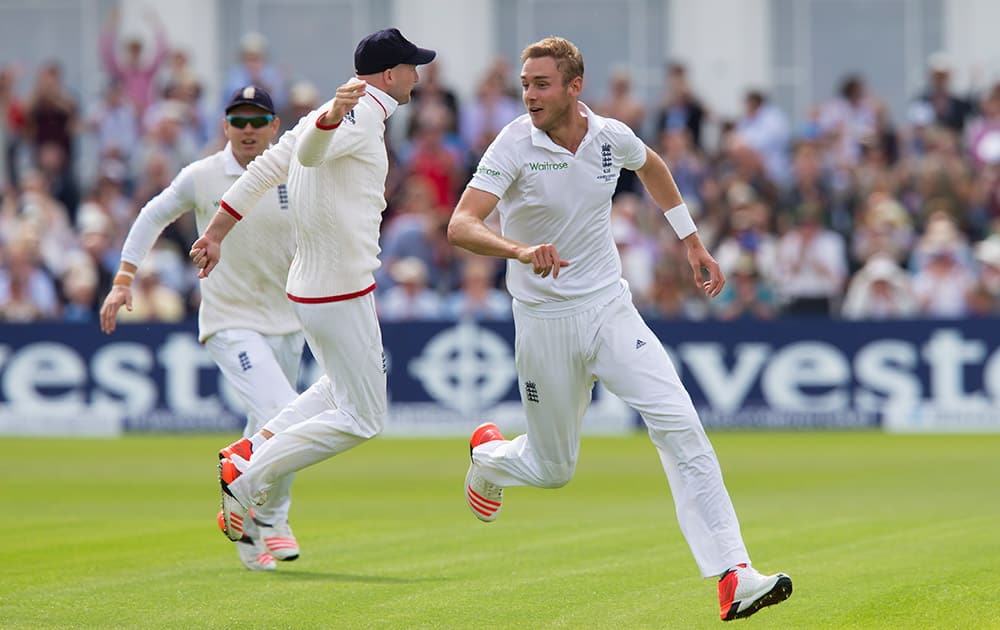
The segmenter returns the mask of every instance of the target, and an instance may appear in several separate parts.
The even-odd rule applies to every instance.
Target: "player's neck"
[[[553,142],[575,154],[587,132],[588,128],[588,121],[586,116],[575,107],[574,107],[564,120],[564,121],[547,131],[548,135]]]

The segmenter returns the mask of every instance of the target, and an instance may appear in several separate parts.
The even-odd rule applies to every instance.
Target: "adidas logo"
[[[637,338],[635,346],[635,349],[638,349],[646,345],[646,342],[643,341]]]

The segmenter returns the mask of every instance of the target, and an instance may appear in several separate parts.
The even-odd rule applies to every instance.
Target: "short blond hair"
[[[528,59],[533,58],[552,57],[556,62],[557,67],[563,75],[564,86],[577,77],[584,77],[584,65],[583,58],[577,46],[570,41],[560,37],[547,37],[526,47],[523,51],[521,57],[522,63]]]

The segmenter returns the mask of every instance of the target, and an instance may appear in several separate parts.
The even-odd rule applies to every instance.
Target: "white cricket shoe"
[[[495,521],[502,506],[503,488],[489,482],[479,474],[477,465],[473,461],[469,467],[465,481],[465,490],[468,507],[479,520],[486,522],[491,522]],[[474,448],[484,443],[504,439],[498,427],[492,423],[484,423],[475,429],[470,439],[470,459]]]
[[[257,534],[252,522],[247,526],[243,536],[235,545],[240,562],[250,571],[276,571],[277,564],[274,557],[268,552],[265,546],[261,543],[259,538],[253,538]]]
[[[219,478],[221,489],[221,511],[218,519],[221,530],[230,540],[236,542],[242,540],[244,524],[249,510],[238,501],[229,489],[229,484],[235,481],[242,473],[231,458],[219,459]]]
[[[780,603],[790,597],[792,590],[792,582],[789,576],[785,574],[763,575],[751,567],[741,564],[726,571],[720,578],[718,586],[720,609],[720,618],[724,621],[748,617],[765,607]]]
[[[292,561],[298,558],[300,554],[298,543],[288,523],[269,524],[260,520],[251,512],[253,523],[259,533],[259,538],[263,543],[269,553],[278,560],[285,561]]]

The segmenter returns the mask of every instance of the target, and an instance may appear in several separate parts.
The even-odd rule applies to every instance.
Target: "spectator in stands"
[[[76,248],[76,238],[66,207],[49,193],[43,176],[38,170],[28,170],[22,178],[22,190],[17,225],[18,232],[28,227],[37,240],[39,258],[49,272],[57,276],[62,274],[68,266],[67,255]]]
[[[823,226],[823,208],[807,203],[798,209],[796,226],[780,238],[777,249],[777,270],[779,281],[778,286],[783,298],[783,314],[794,316],[830,316],[839,305],[847,275],[847,256],[843,236]]]
[[[993,316],[1000,316],[1000,234],[995,234],[976,244],[975,251],[975,258],[978,265],[976,287],[978,294],[977,299],[978,305],[970,304],[970,309],[979,314],[987,313]]]
[[[979,168],[1000,163],[1000,82],[993,85],[981,102],[980,114],[969,122],[966,132],[967,147],[974,166]]]
[[[438,294],[428,288],[428,277],[427,268],[423,261],[415,257],[407,257],[394,262],[390,270],[390,274],[395,284],[381,295],[379,302],[379,316],[384,321],[401,321],[419,319],[440,319],[444,314],[443,304]]]
[[[779,231],[783,232],[792,226],[795,209],[805,204],[810,204],[822,207],[832,207],[834,200],[834,190],[828,171],[824,169],[819,141],[800,140],[792,147],[792,177],[788,186],[782,190],[779,203],[779,210],[777,218]]]
[[[690,131],[686,128],[664,129],[659,136],[659,152],[664,161],[668,166],[681,193],[690,209],[696,218],[704,201],[702,197],[702,187],[705,179],[708,174],[707,167],[703,158],[691,141]]]
[[[118,322],[178,322],[184,319],[186,311],[184,300],[180,294],[161,283],[156,266],[151,259],[147,259],[137,272],[133,286],[132,297],[132,309],[119,311],[118,316]]]
[[[926,317],[948,319],[964,318],[968,312],[967,296],[975,284],[974,276],[958,261],[955,249],[942,244],[926,252],[927,259],[925,265],[912,276],[912,285],[919,313]]]
[[[61,278],[62,293],[65,299],[62,315],[63,321],[73,323],[91,323],[97,321],[97,294],[98,274],[89,258],[80,252],[76,253],[71,264]]]
[[[688,78],[686,66],[678,61],[667,64],[667,89],[661,101],[660,107],[656,114],[655,128],[658,134],[686,128],[694,148],[699,152],[704,149],[702,142],[702,126],[709,114],[701,101],[692,91]]]
[[[496,259],[478,256],[469,256],[464,259],[461,287],[449,295],[445,305],[445,313],[448,318],[456,320],[472,319],[477,320],[510,320],[512,316],[512,300],[507,292],[496,288],[494,281],[497,275]]]
[[[131,168],[136,177],[150,168],[150,162],[161,157],[165,160],[169,180],[185,166],[198,158],[199,148],[192,134],[186,132],[186,126],[189,120],[186,105],[180,102],[172,100],[157,105],[156,117],[151,123],[151,127],[142,137],[133,158]]]
[[[0,183],[9,186],[15,186],[18,179],[16,168],[16,155],[21,137],[25,126],[25,116],[24,105],[18,97],[15,91],[18,74],[16,67],[12,65],[0,66],[0,126],[3,130],[3,140],[0,144],[0,163],[6,164],[0,176]]]
[[[954,260],[971,273],[973,266],[973,256],[966,237],[958,228],[956,223],[952,216],[946,211],[938,211],[932,213],[927,222],[925,230],[916,242],[910,253],[909,267],[912,272],[918,273],[924,269],[932,257],[943,249],[951,250]]]
[[[859,212],[859,218],[851,238],[851,257],[860,264],[877,254],[884,254],[897,263],[905,262],[913,246],[915,235],[910,216],[898,201],[882,193],[872,193]]]
[[[125,43],[126,52],[124,60],[120,58],[116,50],[118,31],[120,24],[120,14],[117,8],[110,12],[102,30],[100,42],[101,59],[109,75],[121,85],[140,117],[154,98],[156,76],[168,53],[166,33],[154,9],[146,8],[144,16],[154,32],[154,48],[150,59],[143,60],[144,47],[142,39],[134,35],[128,37]]]
[[[613,198],[611,227],[613,240],[617,248],[622,268],[622,276],[628,283],[636,305],[640,310],[648,307],[652,298],[653,285],[655,281],[656,249],[648,243],[648,238],[638,226],[637,217],[643,203],[642,198],[633,193],[620,193]]]
[[[224,80],[223,93],[227,98],[237,90],[247,85],[255,85],[261,87],[270,94],[277,111],[283,111],[287,105],[288,97],[284,78],[278,68],[267,60],[268,45],[266,37],[257,32],[248,32],[240,40],[239,63],[229,69]]]
[[[459,129],[464,144],[468,147],[477,161],[482,154],[503,127],[522,114],[522,105],[508,94],[502,67],[495,64],[484,77],[477,88],[475,100],[462,108],[460,114]]]
[[[876,136],[878,128],[878,111],[880,104],[867,93],[865,83],[861,75],[851,74],[842,81],[837,97],[821,106],[819,118],[820,131],[830,154],[834,169],[846,178],[848,173],[859,161],[862,139]]]
[[[280,116],[282,123],[282,132],[292,128],[298,123],[301,118],[320,106],[322,102],[319,90],[310,80],[300,80],[293,83],[290,88],[287,108]]]
[[[436,204],[433,184],[420,176],[408,176],[394,201],[395,212],[386,222],[381,239],[381,251],[382,267],[376,271],[376,284],[381,289],[388,289],[393,283],[389,270],[395,261],[410,257],[420,258],[429,274],[429,285],[438,286],[434,261],[435,255],[433,232],[436,226],[435,217],[447,211]]]
[[[615,118],[629,126],[637,135],[641,134],[645,117],[645,108],[640,100],[635,97],[632,91],[632,75],[628,68],[623,66],[614,67],[609,78],[608,93],[594,106],[593,110],[600,115]]]
[[[434,196],[433,203],[441,208],[452,208],[457,200],[457,190],[463,178],[463,156],[454,146],[447,143],[446,137],[450,114],[448,110],[438,105],[427,105],[417,113],[416,129],[408,154],[402,157],[404,167],[408,173],[422,178],[432,186]]]
[[[128,162],[138,142],[139,132],[139,120],[135,107],[127,97],[121,83],[117,80],[112,80],[106,87],[101,100],[90,111],[84,121],[84,129],[95,136],[99,159],[112,158]]]
[[[7,246],[4,267],[0,267],[0,321],[15,322],[34,322],[58,317],[60,307],[53,279],[40,263],[37,236],[28,228]]]
[[[962,133],[966,122],[974,112],[974,106],[969,100],[954,93],[951,86],[952,64],[946,53],[938,52],[930,56],[927,63],[928,77],[928,86],[915,100],[914,105],[921,111],[913,115],[925,117],[957,133]]]
[[[917,305],[911,289],[910,277],[889,254],[877,253],[870,257],[863,267],[857,271],[850,280],[841,311],[843,317],[851,320],[874,319],[881,320],[913,317],[917,311]]]
[[[113,229],[112,221],[99,205],[92,203],[86,203],[81,206],[79,214],[77,227],[82,250],[88,257],[97,274],[97,294],[102,296],[110,291],[114,275],[117,270],[119,261],[119,253],[111,237]]]
[[[778,309],[777,298],[772,288],[757,271],[756,264],[752,256],[744,253],[737,261],[727,284],[714,303],[717,318],[724,320],[747,319],[772,319],[777,315]]]
[[[442,107],[448,111],[446,134],[451,135],[458,135],[458,122],[460,118],[459,101],[454,91],[441,82],[440,60],[436,60],[422,68],[420,81],[415,87],[411,94],[409,123],[407,133],[407,138],[412,138],[416,130],[420,114],[425,108],[436,107]]]
[[[684,266],[671,261],[667,261],[657,265],[655,272],[655,281],[653,287],[651,305],[642,313],[651,317],[672,320],[701,320],[706,318],[709,312],[706,301],[691,290],[691,281]]]
[[[25,122],[25,136],[33,150],[34,165],[45,173],[50,190],[73,213],[78,202],[78,196],[74,166],[74,146],[79,124],[78,104],[63,84],[61,67],[56,63],[50,62],[43,65],[38,74],[34,92],[26,107]]]
[[[731,211],[728,233],[721,240],[716,251],[717,260],[724,274],[728,276],[734,272],[741,257],[747,254],[754,260],[756,271],[774,287],[777,280],[777,242],[769,228],[768,209],[749,185],[743,182],[735,182],[729,189],[726,195],[726,199]]]
[[[746,143],[761,155],[767,175],[774,182],[780,185],[787,184],[790,174],[788,154],[790,139],[790,128],[786,115],[776,106],[770,103],[764,93],[759,90],[751,90],[746,93],[744,100],[744,116],[738,121],[736,129]]]

